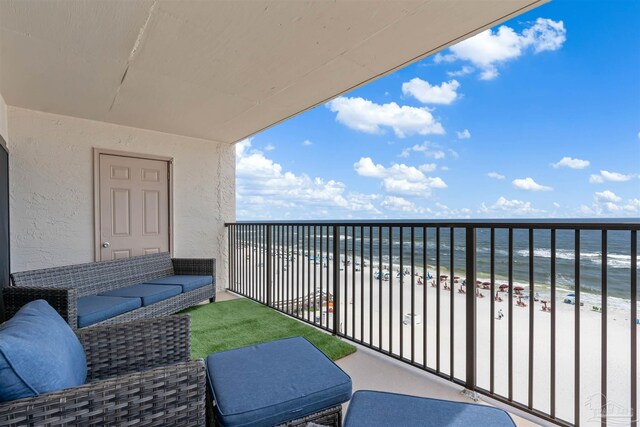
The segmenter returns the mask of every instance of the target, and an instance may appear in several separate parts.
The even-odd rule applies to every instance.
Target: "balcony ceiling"
[[[447,0],[295,1],[255,0],[251,1],[99,0],[62,0],[40,1],[0,0],[0,90],[7,104],[25,108],[218,141],[233,143],[394,70],[438,51],[471,35],[541,4],[547,0]]]

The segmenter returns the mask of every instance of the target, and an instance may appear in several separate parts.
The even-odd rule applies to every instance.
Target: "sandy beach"
[[[457,291],[464,277],[449,290],[445,290],[445,281],[430,279],[420,286],[417,276],[403,275],[401,287],[394,265],[390,281],[370,280],[377,269],[365,260],[360,272],[352,261],[340,268],[340,308],[340,330],[349,336],[381,348],[421,364],[425,361],[428,368],[437,369],[437,353],[439,348],[439,371],[447,375],[453,370],[455,378],[465,378],[466,349],[465,340],[466,295]],[[545,412],[550,411],[551,313],[542,310],[543,303],[522,299],[526,307],[516,306],[518,298],[514,295],[513,304],[509,305],[507,293],[500,293],[501,302],[495,301],[495,308],[492,314],[490,290],[479,290],[484,298],[476,298],[477,350],[477,386],[490,389],[490,334],[492,321],[495,329],[494,389],[497,394],[508,397],[508,368],[509,316],[513,324],[513,399],[526,405],[528,401],[529,377],[529,317],[532,309],[534,321],[533,354],[533,407]],[[580,310],[580,401],[581,425],[600,423],[601,333],[602,313],[592,310],[591,302],[598,301],[597,296],[585,294],[583,307],[563,303],[567,290],[557,290],[556,317],[556,415],[572,422],[574,407],[574,334],[575,310]],[[326,294],[333,278],[332,262],[315,263],[302,255],[286,262],[286,256],[275,256],[273,270],[280,273],[275,276],[273,301],[287,301],[282,308],[329,327],[333,324],[332,303],[316,298],[319,311],[313,311],[314,278],[317,295]],[[621,303],[608,305],[608,400],[622,409],[629,408],[630,386],[630,313]],[[261,272],[265,260],[248,255],[246,262]],[[540,300],[548,300],[547,284],[535,284],[534,290],[540,289]],[[451,336],[453,331],[453,368],[450,362]],[[440,342],[437,346],[438,298]],[[440,275],[448,275],[446,268],[440,268]],[[454,315],[452,329],[450,315],[452,306]],[[431,275],[436,276],[436,268],[429,268]],[[530,294],[527,286],[523,294]],[[479,275],[478,280],[489,280]],[[414,313],[414,324],[409,320]],[[504,316],[499,320],[499,310]],[[246,289],[248,296],[253,291]]]

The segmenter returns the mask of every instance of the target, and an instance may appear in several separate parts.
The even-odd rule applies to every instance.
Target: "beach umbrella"
[[[490,287],[491,283],[489,282],[483,282],[482,284],[483,288],[485,288]]]
[[[454,276],[454,281],[457,282],[461,279],[460,278],[459,276]]]
[[[524,289],[524,287],[520,286],[515,286],[514,289],[516,291],[523,291]]]
[[[440,275],[440,280],[446,280],[448,277],[448,275]]]
[[[483,282],[481,280],[476,280],[476,285],[479,285]]]

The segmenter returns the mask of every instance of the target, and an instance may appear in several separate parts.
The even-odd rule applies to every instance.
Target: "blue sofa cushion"
[[[311,343],[302,337],[293,337],[209,355],[206,360],[208,380],[216,404],[215,409],[218,422],[225,427],[236,426],[272,426],[302,417],[347,402],[351,396],[352,386],[350,377],[345,373]]]
[[[163,285],[137,284],[97,294],[103,296],[123,297],[127,298],[136,297],[142,299],[142,306],[147,306],[183,293],[181,286]]]
[[[142,306],[141,298],[130,298],[99,296],[87,296],[78,298],[77,305],[77,321],[79,329],[111,318],[136,309]]]
[[[209,285],[213,283],[213,277],[209,275],[174,275],[146,281],[145,284],[174,285],[178,285],[182,286],[183,293],[184,293]]]
[[[427,427],[465,427],[469,426],[480,427],[515,427],[514,423],[510,416],[504,411],[490,406],[410,396],[392,393],[371,391],[356,391],[350,402],[345,421],[344,427],[368,427],[383,426],[412,427],[417,425]]]
[[[77,337],[63,318],[45,300],[36,300],[25,305],[10,319],[0,326],[0,402],[9,401],[81,385],[85,382],[87,374],[87,364],[84,350]]]

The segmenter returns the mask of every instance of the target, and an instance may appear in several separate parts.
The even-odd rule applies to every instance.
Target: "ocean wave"
[[[631,256],[629,255],[612,253],[607,255],[607,265],[613,268],[630,268],[631,262]],[[602,253],[598,252],[580,252],[580,259],[587,261],[595,265],[601,265],[602,261]],[[575,261],[575,252],[573,251],[559,249],[561,250],[556,250],[556,259]],[[544,248],[534,248],[534,257],[539,258],[550,259],[552,254],[550,249]],[[529,249],[515,251],[516,254],[527,259],[529,256]],[[638,262],[640,262],[640,257],[638,257]]]

